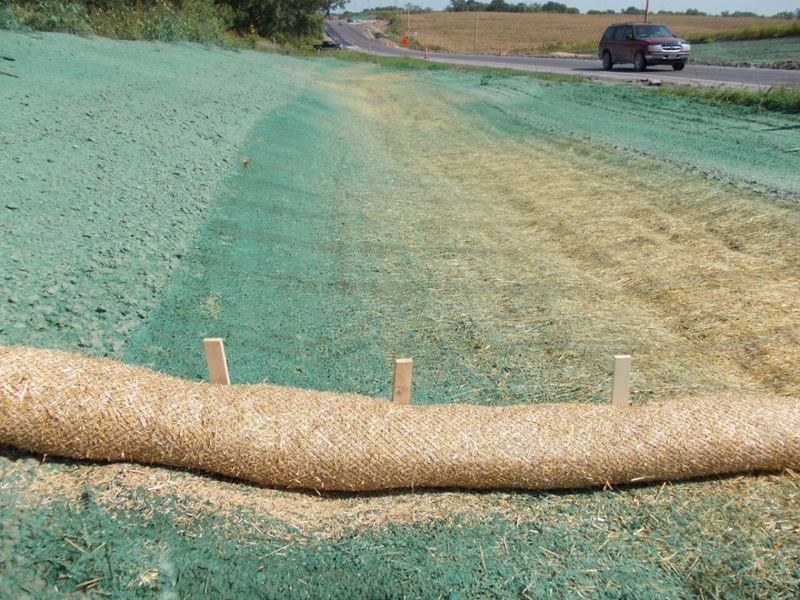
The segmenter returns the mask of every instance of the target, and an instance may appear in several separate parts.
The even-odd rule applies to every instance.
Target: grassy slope
[[[693,49],[693,57],[695,61],[716,64],[738,64],[769,65],[783,61],[791,61],[800,62],[800,37],[781,38],[746,41],[723,41],[704,44],[694,44]]]
[[[297,61],[247,53],[225,55],[220,70],[232,78],[252,73],[253,96],[292,93],[254,115],[227,157],[248,156],[251,166],[229,168],[214,182],[213,203],[184,230],[186,254],[162,280],[155,297],[160,303],[133,338],[101,321],[88,323],[98,339],[125,343],[116,353],[188,377],[203,376],[199,339],[208,333],[227,337],[233,378],[387,394],[390,356],[411,353],[417,358],[414,397],[416,402],[600,399],[608,394],[609,354],[632,349],[636,358],[635,397],[736,389],[798,392],[792,331],[797,317],[797,155],[791,152],[797,119],[707,106],[667,97],[659,130],[653,130],[652,102],[638,90],[541,82],[455,73],[414,74],[338,63]],[[2,565],[5,590],[70,589],[99,575],[99,589],[132,595],[156,589],[183,596],[202,592],[353,596],[370,594],[444,596],[460,592],[536,595],[547,589],[592,595],[736,593],[792,595],[798,587],[798,482],[792,476],[744,478],[596,493],[424,493],[354,497],[283,493],[160,469],[44,463],[8,451],[0,464],[0,496],[5,548],[22,562]],[[20,41],[66,70],[91,58],[106,42],[48,36]],[[208,73],[205,53],[157,45],[174,86]],[[82,347],[67,329],[47,324],[33,334],[28,325],[2,332],[4,342],[30,341],[100,354],[104,346]],[[74,285],[92,290],[115,280],[121,293],[137,294],[137,272],[122,262],[108,273],[84,266]],[[57,252],[34,244],[22,247],[32,286],[39,284]],[[3,322],[24,324],[40,311],[37,300],[8,307]],[[85,253],[62,234],[63,261],[81,263]],[[143,151],[159,126],[130,136],[129,151]],[[37,101],[44,102],[44,89],[33,78],[17,82]],[[22,270],[5,266],[2,292],[11,293]],[[28,185],[12,163],[1,172],[20,189]],[[38,209],[19,221],[51,232]],[[40,181],[18,205],[20,214],[47,184]],[[141,185],[164,185],[157,174],[136,176]],[[170,253],[174,239],[161,234],[153,244]],[[186,171],[193,172],[208,156],[186,157]],[[98,137],[109,154],[119,145],[115,137]],[[682,149],[666,161],[653,146]],[[186,122],[183,141],[205,127]],[[38,148],[19,145],[23,165]],[[146,215],[141,226],[119,228],[128,235],[155,221]],[[133,43],[126,53],[149,52],[155,47]],[[42,114],[30,137],[51,125]],[[198,110],[212,103],[194,91]],[[176,215],[169,198],[160,215]],[[79,222],[60,222],[67,235]],[[25,242],[6,237],[10,250]]]
[[[691,40],[697,42],[738,41],[793,37],[800,35],[800,22],[794,19],[790,21],[764,20],[755,20],[749,25],[701,33],[690,36]]]

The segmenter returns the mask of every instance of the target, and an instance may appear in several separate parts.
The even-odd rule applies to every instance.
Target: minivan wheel
[[[683,70],[686,65],[686,61],[680,61],[672,64],[672,68],[677,71]]]
[[[611,54],[608,50],[603,52],[602,59],[603,70],[612,70],[613,66],[613,62]]]
[[[645,57],[640,51],[636,51],[634,58],[634,67],[636,71],[644,71],[647,67],[647,63]]]

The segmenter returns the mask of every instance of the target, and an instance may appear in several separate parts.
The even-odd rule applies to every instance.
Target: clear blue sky
[[[800,0],[651,0],[651,11],[655,12],[662,10],[683,11],[689,8],[694,8],[712,14],[717,14],[722,11],[747,11],[765,15],[772,15],[779,12],[800,9]],[[568,5],[579,8],[583,14],[590,9],[597,9],[601,10],[614,9],[618,11],[629,6],[640,6],[644,9],[644,0],[556,0]],[[369,6],[394,5],[404,6],[407,2],[400,0],[351,0],[346,9],[353,11],[359,11]],[[441,11],[449,4],[449,0],[418,0],[411,3]],[[527,3],[537,2],[543,3],[548,0],[521,0]],[[505,0],[514,3],[520,0]]]

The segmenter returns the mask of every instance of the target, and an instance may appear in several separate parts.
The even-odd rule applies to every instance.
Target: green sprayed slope
[[[528,373],[518,375],[508,389],[497,388],[497,376],[505,372],[506,355],[479,366],[469,355],[489,344],[484,337],[498,337],[487,328],[479,336],[474,329],[483,327],[477,315],[453,316],[452,282],[440,281],[434,269],[450,258],[421,246],[426,230],[441,224],[425,214],[426,204],[442,206],[458,189],[430,189],[379,140],[371,139],[359,114],[331,100],[332,91],[311,85],[296,102],[267,116],[255,126],[241,152],[251,158],[250,166],[228,179],[198,242],[198,248],[172,283],[164,303],[125,348],[126,359],[185,377],[205,378],[205,367],[200,340],[208,336],[225,338],[231,377],[238,382],[264,382],[386,396],[390,393],[392,358],[411,354],[417,358],[414,394],[416,403],[445,402],[470,394],[465,400],[493,402],[529,397],[532,391]],[[519,340],[512,340],[517,355],[524,354]],[[453,241],[446,238],[441,243],[456,252]]]
[[[367,380],[358,387],[379,391],[375,378],[383,358],[361,312],[364,290],[352,268],[350,230],[359,217],[356,211],[358,200],[346,189],[353,178],[374,175],[365,170],[364,160],[339,136],[332,124],[347,123],[343,114],[325,100],[318,87],[311,88],[287,106],[258,121],[241,150],[251,159],[248,168],[227,179],[200,237],[196,249],[169,290],[166,301],[126,349],[128,359],[188,377],[205,377],[205,367],[200,340],[207,336],[225,337],[232,377],[237,381],[256,382],[266,378],[272,381],[349,390],[361,376]]]
[[[162,290],[189,249],[207,215],[210,199],[222,179],[233,169],[240,168],[237,148],[258,116],[292,100],[315,70],[311,63],[244,52],[239,54],[187,44],[134,43],[54,34],[26,35],[0,31],[0,55],[15,59],[3,62],[3,69],[17,77],[2,76],[0,100],[0,214],[3,223],[0,238],[0,343],[25,343],[118,357],[122,344],[159,303]]]
[[[716,42],[693,45],[692,52],[694,59],[699,62],[715,64],[728,64],[732,65],[741,64],[766,65],[788,61],[793,61],[795,65],[800,63],[800,37],[783,38],[759,40]]]
[[[517,78],[494,78],[483,90],[472,93],[471,115],[483,118],[504,134],[523,138],[567,135],[576,141],[608,148],[609,160],[615,160],[618,148],[653,160],[656,164],[671,165],[680,171],[698,171],[713,180],[723,180],[785,195],[795,199],[800,195],[800,155],[797,151],[797,132],[800,127],[800,118],[738,107],[716,107],[700,102],[662,95],[655,91],[628,86],[608,85],[560,85],[542,86]],[[642,162],[640,169],[646,169],[652,163]],[[454,86],[462,85],[456,78]]]
[[[526,494],[537,518],[530,523],[528,512],[520,506],[521,523],[490,515],[428,522],[412,526],[388,525],[333,539],[292,535],[274,537],[263,534],[273,524],[267,519],[252,519],[245,506],[238,514],[213,514],[206,505],[155,498],[146,488],[131,489],[121,499],[129,508],[108,509],[96,500],[103,488],[86,487],[80,500],[72,504],[57,499],[35,507],[11,504],[2,510],[3,547],[9,560],[0,562],[0,596],[50,597],[92,581],[92,591],[124,598],[223,596],[326,598],[492,597],[571,598],[581,595],[600,598],[688,598],[703,595],[794,597],[800,592],[796,531],[790,519],[797,516],[797,506],[768,502],[782,491],[774,478],[738,480],[733,486],[711,482],[702,487],[692,484],[589,494]],[[720,504],[730,497],[728,508],[748,503],[766,507],[762,512],[721,511]],[[499,494],[499,502],[513,495]],[[19,480],[8,476],[6,484]]]
[[[643,94],[599,86],[549,85],[504,78],[482,86],[474,75],[424,75],[399,83],[384,80],[379,91],[366,91],[362,78],[378,77],[379,70],[339,66],[321,83],[309,86],[296,102],[259,120],[242,149],[252,162],[225,181],[195,253],[188,258],[156,313],[125,349],[125,359],[185,377],[205,378],[201,338],[224,336],[234,382],[261,382],[388,396],[393,356],[415,357],[414,400],[420,403],[455,401],[497,403],[607,398],[609,357],[622,348],[638,355],[639,394],[690,393],[764,387],[723,376],[727,369],[703,372],[689,342],[645,301],[607,280],[599,267],[612,262],[613,250],[585,243],[590,260],[560,245],[539,205],[513,193],[546,184],[577,205],[587,196],[642,198],[642,207],[664,222],[699,230],[721,228],[712,215],[727,212],[726,203],[750,203],[741,220],[771,218],[777,227],[791,231],[798,211],[772,207],[775,201],[749,192],[745,198],[714,180],[737,180],[747,154],[754,158],[757,178],[746,185],[776,190],[784,180],[790,185],[777,193],[792,198],[796,158],[778,150],[791,142],[792,119],[704,107],[702,115],[726,134],[713,142],[733,158],[710,181],[689,164],[705,162],[709,171],[719,158],[708,158],[708,139],[693,118],[667,122],[654,129],[645,112]],[[538,148],[543,165],[529,164],[536,156],[509,155],[508,143],[491,150],[495,139]],[[457,170],[478,155],[475,180],[497,180],[482,187]],[[654,146],[681,148],[667,162],[650,157]],[[668,97],[662,110],[677,112],[685,103]],[[646,244],[674,244],[665,228],[659,236]],[[565,174],[563,183],[552,183],[552,171],[562,165]],[[537,183],[536,168],[550,169]],[[619,217],[638,223],[621,207]],[[515,172],[513,160],[526,161]],[[658,354],[666,346],[676,352]]]

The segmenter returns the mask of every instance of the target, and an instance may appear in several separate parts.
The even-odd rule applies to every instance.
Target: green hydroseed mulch
[[[167,298],[146,325],[136,333],[126,349],[126,358],[188,377],[203,378],[206,372],[200,339],[211,336],[225,338],[232,379],[241,382],[271,381],[307,387],[382,392],[379,373],[390,370],[376,330],[370,331],[360,310],[366,292],[352,266],[363,259],[353,255],[346,230],[358,219],[357,206],[365,200],[354,197],[346,188],[353,179],[371,175],[354,149],[329,124],[342,119],[329,104],[316,94],[308,92],[256,122],[240,152],[249,158],[249,166],[230,176],[197,242],[197,248],[167,291]]]
[[[421,403],[461,401],[496,403],[524,400],[546,379],[531,356],[525,339],[500,340],[491,323],[481,322],[479,314],[453,314],[447,289],[419,264],[421,247],[407,248],[413,229],[426,227],[424,216],[401,208],[407,203],[427,201],[425,190],[403,165],[393,166],[388,149],[365,138],[362,120],[327,103],[317,88],[256,124],[242,150],[251,162],[226,182],[226,189],[199,238],[198,249],[171,284],[164,303],[125,348],[125,359],[185,377],[205,378],[205,365],[199,340],[209,336],[225,338],[231,377],[238,382],[260,382],[389,396],[393,357],[415,356],[414,399]],[[497,343],[508,344],[505,356],[484,355],[479,366],[470,355]],[[426,257],[434,264],[448,258],[432,252]],[[453,257],[461,249],[450,247]]]
[[[4,597],[48,597],[64,595],[88,586],[88,594],[129,598],[219,596],[372,598],[506,596],[538,598],[587,596],[607,598],[631,597],[794,597],[800,588],[800,567],[796,536],[797,507],[779,500],[784,491],[778,477],[752,477],[674,485],[633,487],[623,491],[598,491],[590,494],[509,492],[491,495],[519,503],[517,520],[493,515],[448,518],[414,525],[391,524],[329,539],[316,535],[266,534],[274,524],[269,516],[253,517],[246,506],[235,512],[215,512],[212,504],[154,495],[144,487],[128,488],[116,507],[98,501],[99,488],[86,484],[75,501],[43,496],[36,505],[15,500],[14,489],[41,475],[72,468],[58,461],[31,468],[38,460],[12,452],[13,468],[3,456],[2,549],[0,564],[0,594]],[[730,510],[738,499],[764,508],[759,513]],[[540,517],[532,523],[526,520],[534,507]]]
[[[312,66],[276,56],[268,63],[253,53],[236,53],[186,44],[139,43],[53,34],[16,34],[0,30],[0,57],[0,69],[16,76],[0,76],[0,208],[3,228],[0,249],[5,264],[0,318],[0,334],[5,342],[19,342],[120,357],[121,346],[149,315],[207,215],[209,204],[221,180],[239,161],[238,146],[261,113],[290,101],[314,71]]]
[[[788,37],[772,39],[706,43],[702,44],[694,44],[692,48],[692,55],[695,60],[706,63],[735,65],[748,63],[754,65],[769,65],[783,62],[792,61],[796,65],[800,64],[800,37]]]
[[[465,255],[481,251],[467,233],[477,205],[472,193],[424,171],[413,159],[421,142],[434,149],[440,140],[438,132],[398,136],[388,144],[367,135],[369,122],[356,112],[325,97],[336,93],[310,85],[297,101],[270,114],[255,125],[239,154],[249,157],[249,168],[239,168],[225,183],[218,203],[198,239],[196,252],[185,261],[159,310],[129,341],[124,359],[188,378],[206,377],[200,338],[225,337],[232,380],[389,395],[392,357],[415,356],[414,397],[420,403],[461,401],[490,403],[565,400],[580,389],[586,399],[602,399],[608,394],[608,355],[648,344],[633,329],[615,332],[616,345],[589,346],[567,327],[558,298],[539,286],[541,318],[515,323],[513,312],[483,303],[487,279],[457,272]],[[734,131],[729,128],[734,111],[705,106],[701,112],[687,100],[669,98],[657,110],[640,91],[592,86],[523,84],[510,77],[482,87],[475,76],[443,74],[421,78],[456,97],[465,86],[472,89],[458,110],[511,140],[567,138],[578,153],[587,139],[607,149],[607,157],[625,177],[650,168],[673,202],[672,178],[680,179],[683,171],[712,173],[712,178],[777,193],[767,204],[792,203],[800,184],[792,171],[800,162],[789,150],[795,142],[790,119],[769,114],[744,114]],[[695,116],[662,127],[654,144],[653,111],[665,116],[694,109]],[[546,356],[530,349],[532,324],[549,345]],[[593,363],[589,372],[572,369],[571,363],[552,359],[567,353],[580,364]],[[525,293],[524,272],[518,272],[519,281],[504,293]],[[334,63],[331,77],[346,76],[347,70]],[[700,124],[715,132],[714,138],[697,134]],[[599,92],[607,94],[605,101],[590,104]],[[530,108],[532,88],[536,110]]]
[[[602,235],[615,227],[614,203],[641,193],[643,208],[663,197],[661,219],[676,231],[696,225],[683,239],[698,252],[724,223],[702,220],[726,199],[754,227],[769,227],[775,254],[794,252],[800,190],[796,118],[741,109],[718,108],[632,89],[442,72],[417,74],[326,60],[301,60],[252,52],[232,53],[192,46],[114,42],[57,35],[29,36],[0,32],[0,55],[9,56],[0,94],[0,157],[0,343],[25,343],[123,359],[188,378],[205,378],[202,337],[224,337],[233,380],[389,395],[392,357],[414,356],[414,403],[603,400],[608,396],[611,353],[631,350],[636,357],[635,398],[727,390],[726,369],[740,390],[773,390],[729,365],[706,372],[680,354],[696,352],[695,340],[675,334],[665,316],[603,271],[615,262],[601,253]],[[465,514],[395,521],[375,511],[376,524],[331,532],[324,526],[299,531],[243,503],[239,510],[217,508],[215,501],[128,487],[114,500],[115,482],[95,480],[87,466],[4,451],[0,457],[0,596],[44,597],[86,588],[88,594],[128,597],[258,596],[367,597],[677,597],[796,596],[800,591],[800,488],[796,476],[748,477],[606,491],[547,493],[462,493]],[[537,189],[544,200],[563,188],[565,209],[589,189],[609,200],[610,216],[586,242],[602,268],[560,249],[570,224],[549,223],[547,212],[504,195],[505,188]],[[58,474],[87,478],[77,499],[31,485]],[[437,505],[444,493],[418,491],[377,496]],[[647,248],[647,240],[622,238],[624,244]],[[731,272],[741,268],[735,257],[723,255]]]
[[[87,588],[89,596],[186,598],[208,595],[215,597],[459,598],[482,597],[570,598],[584,596],[603,598],[764,597],[794,597],[800,588],[797,547],[790,524],[764,529],[764,524],[782,517],[783,509],[777,506],[759,516],[736,513],[721,520],[719,513],[725,507],[705,501],[689,484],[661,493],[658,487],[580,495],[568,505],[556,494],[526,494],[529,502],[543,504],[551,517],[546,522],[520,525],[492,515],[479,522],[462,519],[414,526],[390,525],[335,540],[270,538],[261,533],[262,522],[250,522],[248,530],[228,533],[239,526],[237,515],[195,517],[193,504],[153,498],[142,488],[130,493],[135,510],[111,510],[99,504],[88,486],[79,500],[68,504],[57,499],[34,510],[4,506],[2,520],[4,559],[0,566],[0,593],[5,597],[52,597]],[[763,486],[762,494],[774,493],[767,480],[741,483],[741,487]],[[715,551],[708,538],[725,540],[724,551]]]
[[[629,86],[563,85],[546,86],[534,92],[533,97],[513,79],[498,82],[501,90],[516,90],[501,105],[495,102],[496,91],[485,90],[483,94],[474,94],[474,111],[488,118],[493,126],[507,135],[523,136],[560,134],[606,148],[610,160],[617,160],[615,150],[622,149],[653,160],[640,163],[642,169],[652,169],[654,165],[674,166],[681,172],[700,172],[714,180],[723,180],[788,194],[793,200],[800,192],[800,180],[794,170],[800,163],[796,150],[796,138],[800,117],[776,115],[744,107],[717,107],[678,97],[661,96],[658,92]],[[638,168],[634,159],[629,169]]]

